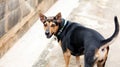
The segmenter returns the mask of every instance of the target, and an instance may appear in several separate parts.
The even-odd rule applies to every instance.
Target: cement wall
[[[38,17],[38,12],[42,12],[43,13],[47,11],[50,7],[51,6],[57,1],[55,0],[0,0],[0,57],[1,57],[7,52],[9,48],[13,46],[13,43],[23,35],[23,33],[25,33],[31,26]]]

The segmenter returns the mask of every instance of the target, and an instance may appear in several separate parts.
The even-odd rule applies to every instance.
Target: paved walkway
[[[24,36],[16,43],[14,47],[10,49],[10,50],[0,61],[0,67],[64,67],[65,65],[65,63],[63,57],[62,51],[60,47],[56,41],[51,42],[49,39],[48,41],[44,35],[44,31],[42,27],[42,25],[39,20],[38,20]],[[112,34],[114,30],[114,23],[113,19],[114,15],[117,15],[120,19],[120,4],[119,6],[120,0],[93,0],[95,1],[87,0],[79,0],[79,3],[78,0],[58,0],[58,1],[53,7],[49,9],[49,11],[44,14],[48,16],[49,16],[57,14],[59,12],[57,11],[62,12],[63,18],[66,18],[72,21],[74,21],[78,22],[83,25],[96,30],[99,32],[106,38],[112,35]],[[108,59],[105,67],[120,67],[120,58],[119,60],[120,55],[119,50],[120,52],[120,44],[119,46],[120,35],[119,35],[115,42],[110,46],[110,50]],[[77,67],[75,62],[75,58],[72,56],[70,63],[70,67]],[[82,66],[84,63],[83,59],[84,59],[82,55],[81,62]],[[48,45],[52,45],[53,46],[48,46]],[[42,57],[42,62],[41,60]],[[34,63],[37,62],[36,64]]]
[[[43,26],[39,19],[35,22],[35,23],[27,32],[22,38],[18,40],[12,48],[0,59],[0,67],[33,67],[33,65],[37,62],[39,57],[43,51],[48,45],[48,44],[50,41],[51,40],[47,40],[44,34],[44,31]],[[71,12],[73,9],[73,8],[77,7],[78,0],[72,1],[74,0],[59,0],[44,14],[47,16],[55,15],[59,12],[61,12],[64,18],[68,17],[68,16]]]
[[[97,30],[99,32],[106,38],[110,37],[113,34],[114,30],[114,16],[117,15],[120,20],[120,8],[119,10],[120,6],[120,0],[93,0],[95,1],[87,0],[80,0],[79,2],[79,6],[77,8],[73,9],[73,10],[69,16],[68,19],[72,21],[75,21],[87,27]],[[107,62],[105,67],[120,67],[120,52],[119,54],[120,48],[119,42],[120,40],[120,34],[117,39],[116,38],[116,42],[115,40],[110,47],[110,50]],[[62,51],[60,47],[56,44],[51,50],[51,51],[48,55],[48,66],[46,67],[65,67],[65,63],[63,57]],[[72,56],[70,63],[70,67],[77,67],[75,61],[75,57]],[[81,60],[82,67],[84,65],[84,61],[83,61],[84,59],[82,55]]]

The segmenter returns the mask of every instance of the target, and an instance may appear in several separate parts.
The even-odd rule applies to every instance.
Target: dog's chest
[[[70,24],[69,25],[66,29],[63,29],[65,30],[61,33],[60,42],[61,40],[61,45],[63,52],[66,52],[68,48],[70,50],[71,54],[75,56],[82,55],[84,51],[84,47],[83,49],[84,45],[83,47],[83,41],[78,38],[80,38],[82,37],[79,37],[78,33],[79,32],[74,30],[79,27],[81,27],[79,25],[74,23],[75,24],[72,23]],[[75,34],[74,35],[74,33],[75,33]],[[77,35],[76,36],[76,34],[77,34]],[[79,40],[80,40],[80,41],[79,42]]]

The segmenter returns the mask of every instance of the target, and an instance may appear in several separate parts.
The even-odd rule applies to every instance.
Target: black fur
[[[115,27],[115,31],[112,36],[107,39],[103,40],[102,43],[105,44],[113,40],[113,38],[114,38],[118,35],[119,31],[119,25],[118,20],[116,15],[114,18]]]
[[[110,42],[114,37],[118,35],[119,29],[119,25],[117,19],[117,17],[115,17],[115,31],[114,33],[110,38],[106,39],[99,33],[96,31],[92,29],[87,28],[77,23],[71,22],[69,21],[68,20],[66,25],[62,32],[58,35],[56,32],[55,36],[58,38],[58,42],[60,39],[62,43],[61,47],[62,46],[63,53],[66,52],[67,48],[68,49],[70,50],[72,55],[77,56],[83,55],[84,53],[85,57],[85,67],[92,67],[95,61],[94,59],[95,51],[95,50],[100,48],[100,47],[106,43]],[[60,27],[58,31],[59,33],[59,31],[62,27],[65,21],[64,19],[63,19],[61,24],[59,25]]]

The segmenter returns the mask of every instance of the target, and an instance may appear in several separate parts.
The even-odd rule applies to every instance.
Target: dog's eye
[[[53,24],[52,23],[51,27],[55,27],[57,25]]]

